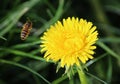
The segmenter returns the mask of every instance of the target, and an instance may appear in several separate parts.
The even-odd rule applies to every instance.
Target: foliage
[[[67,76],[66,75],[62,76],[64,72],[64,68],[60,69],[58,73],[56,73],[56,66],[52,62],[48,63],[43,59],[43,54],[40,53],[40,46],[39,48],[40,42],[41,44],[40,38],[43,34],[43,33],[50,25],[55,23],[57,20],[61,20],[64,18],[70,17],[74,16],[75,17],[87,19],[88,21],[92,21],[95,26],[96,24],[99,34],[99,39],[96,45],[97,45],[96,54],[94,55],[94,59],[87,62],[86,66],[88,67],[88,71],[86,71],[86,74],[90,84],[119,84],[120,82],[119,78],[120,72],[120,40],[119,36],[120,36],[119,30],[120,25],[118,19],[119,21],[120,15],[120,4],[119,0],[13,0],[15,1],[7,0],[3,0],[1,1],[0,10],[0,64],[0,84],[22,84],[20,83],[27,84],[79,84],[79,81],[78,74],[76,74],[69,80]],[[22,41],[20,38],[21,29],[23,25],[26,21],[28,17],[33,23],[33,28],[31,32],[31,33],[26,40]]]

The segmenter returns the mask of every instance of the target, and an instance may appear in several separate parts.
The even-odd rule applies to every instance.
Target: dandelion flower
[[[68,17],[67,19],[63,19],[63,21],[62,22],[58,21],[55,25],[50,26],[50,27],[44,34],[42,38],[41,36],[42,44],[40,46],[42,47],[41,52],[45,52],[44,59],[45,57],[47,61],[50,60],[51,60],[56,63],[57,62],[59,62],[61,68],[62,67],[66,67],[68,68],[74,65],[80,66],[80,62],[84,64],[90,59],[93,59],[93,54],[96,53],[92,50],[96,49],[95,43],[98,39],[98,32],[96,30],[96,26],[93,26],[92,22],[87,22],[86,20],[82,19],[78,20],[80,19],[73,17],[72,18]]]

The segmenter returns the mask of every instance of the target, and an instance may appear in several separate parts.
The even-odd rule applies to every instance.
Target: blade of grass
[[[86,74],[99,81],[103,83],[103,84],[107,84],[108,83],[104,81],[99,78],[98,77],[87,72],[85,72]]]
[[[30,58],[42,61],[45,61],[45,59],[39,56],[33,55],[30,53],[28,53],[16,50],[10,49],[4,49],[5,52],[10,53],[11,53],[17,56],[21,56]]]
[[[119,15],[120,15],[120,4],[118,3],[119,4],[111,5],[107,5],[106,8],[107,10],[115,13]]]
[[[38,30],[33,34],[36,36],[38,36],[46,30],[49,26],[57,21],[61,16],[63,12],[64,0],[59,0],[59,5],[55,15],[51,20],[47,22]]]
[[[30,62],[25,65],[27,65],[31,68],[35,70],[36,71],[40,71],[44,69],[49,66],[49,63],[45,62],[34,61],[30,61]],[[21,73],[15,76],[15,78],[19,78],[21,79],[19,80],[24,80],[24,79],[29,77],[30,74],[28,72],[25,72]],[[19,79],[15,79],[14,81],[18,81]]]
[[[99,41],[109,43],[120,43],[120,38],[118,37],[108,37],[106,38],[100,38]]]
[[[13,65],[24,69],[36,75],[42,79],[48,84],[52,84],[47,80],[41,75],[32,69],[28,67],[18,63],[11,61],[0,59],[0,62],[3,63]]]
[[[40,82],[39,78],[35,75],[33,75],[33,79],[35,80],[35,84],[40,84]]]
[[[19,49],[24,48],[36,45],[36,44],[40,44],[40,41],[37,41],[33,42],[27,43],[15,45],[10,48]]]
[[[0,38],[6,41],[7,39],[1,36],[0,37]]]
[[[53,81],[52,84],[58,84],[64,80],[68,78],[68,76],[66,75],[63,76]]]
[[[19,6],[17,7],[16,8],[16,9],[9,14],[7,16],[5,20],[5,21],[2,22],[0,28],[1,29],[2,29],[0,32],[0,36],[2,36],[8,32],[10,30],[12,29],[10,28],[14,28],[13,27],[22,15],[28,11],[29,10],[40,1],[42,0],[30,0],[26,2],[25,2]],[[4,27],[5,27],[5,28],[4,29]]]
[[[97,45],[100,46],[102,48],[112,56],[115,57],[119,62],[120,60],[120,56],[117,54],[106,45],[103,43],[99,41],[98,40]]]
[[[111,83],[112,75],[112,60],[110,56],[109,56],[108,60],[108,64],[107,77],[107,82],[110,84]]]
[[[45,2],[50,9],[51,9],[51,13],[55,13],[56,9],[55,8],[49,1],[45,1]]]
[[[31,55],[32,53],[33,55],[39,53],[40,53],[40,49],[36,49],[36,50],[31,51]]]
[[[97,23],[99,29],[102,31],[105,29],[106,30],[110,30],[111,32],[112,33],[116,35],[116,34],[120,35],[119,30],[120,32],[120,29],[117,27],[113,26],[109,24],[107,24]],[[109,37],[110,37],[110,36],[109,35]]]
[[[86,63],[87,68],[88,67],[99,60],[106,56],[107,56],[108,53],[105,53],[101,55],[96,58],[94,58],[94,59],[89,61],[89,62]]]

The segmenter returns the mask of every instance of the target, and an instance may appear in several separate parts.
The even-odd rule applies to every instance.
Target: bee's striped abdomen
[[[23,26],[23,28],[21,32],[21,40],[25,40],[28,36],[32,28],[32,22],[31,21],[27,21]]]
[[[28,36],[28,32],[26,30],[22,30],[21,35],[21,40],[25,40]]]

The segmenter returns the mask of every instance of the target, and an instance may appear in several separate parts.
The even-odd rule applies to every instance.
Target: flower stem
[[[78,73],[81,84],[88,84],[88,82],[86,78],[86,76],[84,72],[82,67],[80,65],[80,68],[77,68]]]

